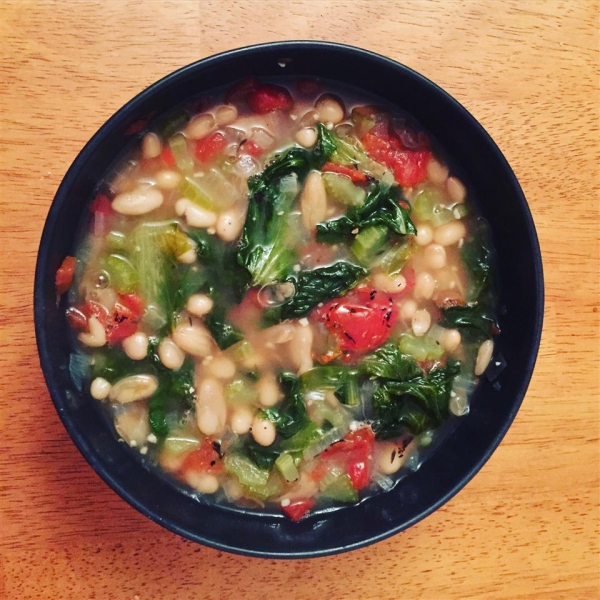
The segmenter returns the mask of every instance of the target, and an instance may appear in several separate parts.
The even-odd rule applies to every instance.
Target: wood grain
[[[599,546],[599,210],[599,10],[598,1],[518,0],[420,1],[164,1],[44,2],[3,0],[0,4],[0,231],[1,235],[0,388],[0,599],[108,598],[146,600],[160,598],[381,600],[402,597],[417,599],[600,599]],[[145,519],[107,488],[78,454],[54,412],[39,369],[32,324],[32,281],[38,242],[51,199],[72,159],[98,127],[130,97],[168,72],[207,55],[246,44],[283,39],[326,39],[358,45],[402,61],[440,84],[477,117],[503,150],[524,188],[536,222],[543,252],[546,282],[546,319],[538,364],[522,409],[500,448],[473,481],[446,506],[410,530],[367,549],[324,559],[279,562],[232,556],[187,542]]]

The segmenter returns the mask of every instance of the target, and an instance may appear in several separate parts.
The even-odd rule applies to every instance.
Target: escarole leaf
[[[362,206],[347,211],[343,216],[317,224],[317,241],[331,244],[352,239],[356,229],[360,230],[367,227],[382,225],[399,235],[416,234],[416,229],[410,218],[410,210],[404,207],[409,205],[404,200],[401,189],[397,186],[389,187],[379,182],[374,182]],[[402,206],[400,201],[404,201]]]
[[[247,216],[237,253],[238,263],[246,268],[251,277],[253,285],[263,285],[283,278],[289,273],[295,260],[295,253],[288,243],[288,216],[298,194],[287,185],[280,185],[285,177],[295,177],[302,181],[311,168],[311,153],[301,148],[292,148],[277,158],[260,174],[250,178],[248,182],[250,194]]]
[[[289,302],[282,306],[281,315],[282,319],[298,317],[305,315],[321,302],[341,295],[353,287],[363,278],[367,275],[367,270],[357,265],[347,262],[340,261],[329,266],[299,272],[295,279],[289,279],[294,283],[296,292]]]
[[[360,368],[361,372],[372,377],[378,377],[403,381],[412,379],[422,375],[422,370],[413,358],[402,353],[394,343],[387,343],[370,354],[365,357],[360,364]]]
[[[290,373],[282,373],[280,376],[280,382],[285,398],[282,404],[276,408],[265,409],[262,413],[263,417],[272,421],[275,426],[278,433],[284,438],[288,439],[308,425],[309,421],[300,386],[300,380],[294,375]]]

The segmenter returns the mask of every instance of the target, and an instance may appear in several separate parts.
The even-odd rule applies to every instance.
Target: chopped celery
[[[355,185],[348,176],[341,174],[329,172],[324,172],[321,176],[328,195],[336,201],[346,206],[355,207],[363,206],[366,196],[365,190]]]
[[[225,390],[225,397],[228,402],[239,403],[251,403],[255,401],[257,397],[257,392],[252,382],[244,379],[236,379],[227,386]]]
[[[173,454],[180,454],[186,451],[191,450],[199,445],[199,440],[189,435],[177,435],[173,434],[168,436],[164,441],[164,445],[163,446],[165,450]]]
[[[286,440],[281,441],[281,449],[293,453],[300,453],[304,451],[304,449],[315,443],[323,437],[323,430],[311,421],[302,429]]]
[[[217,205],[204,191],[197,182],[192,177],[186,176],[181,182],[179,186],[179,192],[186,198],[199,205],[201,207],[213,211],[217,209]]]
[[[332,466],[322,478],[319,482],[319,487],[320,491],[324,491],[336,481],[340,477],[344,475],[342,469],[336,466]]]
[[[357,502],[359,498],[358,493],[354,487],[348,474],[342,474],[335,479],[327,488],[322,491],[323,496],[332,500],[340,502],[345,502],[350,503]]]
[[[269,478],[265,485],[254,484],[245,486],[245,488],[249,495],[262,501],[268,500],[270,498],[277,496],[283,492],[283,483],[280,477],[274,473]]]
[[[356,376],[358,371],[345,366],[326,365],[315,367],[307,371],[300,376],[301,390],[305,393],[312,390],[327,389],[334,389],[338,387],[343,380],[349,376]]]
[[[279,471],[286,481],[291,482],[296,481],[299,477],[299,473],[295,463],[294,459],[290,453],[284,452],[275,460],[275,465]]]
[[[439,204],[434,207],[432,215],[430,220],[433,226],[436,227],[445,223],[455,220],[455,216],[452,209],[442,204]]]
[[[352,419],[352,415],[340,406],[334,407],[325,400],[318,400],[311,403],[310,410],[310,415],[312,420],[323,426],[326,421],[335,427],[346,426]]]
[[[387,275],[392,276],[400,272],[406,264],[414,251],[413,237],[407,237],[400,243],[392,247],[387,251],[378,259],[377,263]]]
[[[258,467],[252,460],[240,454],[231,453],[226,455],[223,462],[225,470],[230,474],[235,476],[241,484],[249,488],[259,488],[267,485],[269,478],[269,471]]]
[[[444,351],[441,345],[437,343],[433,340],[425,336],[421,337],[417,337],[410,334],[403,334],[398,344],[399,350],[403,353],[411,356],[420,362],[428,360],[439,360],[443,355]]]
[[[416,197],[413,203],[413,213],[418,220],[425,221],[430,221],[433,215],[434,208],[442,202],[443,198],[441,194],[437,189],[428,188],[421,191]]]
[[[160,244],[163,251],[175,257],[179,257],[191,250],[195,249],[195,246],[191,239],[185,234],[183,230],[174,223],[170,226],[165,228],[165,230],[160,237]]]
[[[109,275],[111,285],[118,293],[131,293],[137,289],[139,282],[138,274],[130,261],[121,255],[116,254],[112,254],[101,261],[102,267]]]
[[[386,244],[389,233],[388,227],[384,225],[373,225],[359,231],[352,244],[350,250],[360,263],[367,266],[373,260]]]
[[[127,246],[127,240],[125,234],[121,232],[116,231],[112,231],[107,234],[106,239],[106,244],[108,249],[112,252],[116,252],[123,251]]]
[[[386,175],[389,171],[385,166],[371,159],[362,148],[358,140],[350,142],[347,139],[343,140],[335,136],[336,149],[330,157],[331,162],[344,165],[357,165],[364,171],[379,179],[384,180]]]
[[[169,146],[171,150],[177,166],[179,169],[185,172],[189,172],[193,170],[194,166],[194,162],[188,153],[187,138],[182,133],[178,133],[169,139]]]

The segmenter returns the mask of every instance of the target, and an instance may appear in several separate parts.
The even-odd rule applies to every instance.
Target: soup
[[[464,185],[449,169],[428,135],[403,114],[345,97],[346,102],[316,81],[301,80],[284,87],[251,79],[238,84],[207,108],[184,107],[149,125],[98,188],[76,257],[66,257],[56,275],[57,294],[67,294],[67,318],[76,339],[71,365],[72,376],[106,407],[119,438],[190,490],[245,507],[272,507],[297,521],[314,509],[338,503],[354,503],[391,486],[407,471],[415,469],[452,420],[469,413],[469,396],[491,360],[496,326],[491,249],[484,220],[477,217]]]

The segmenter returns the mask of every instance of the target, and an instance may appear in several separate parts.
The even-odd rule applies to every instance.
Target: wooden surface
[[[599,514],[599,180],[599,10],[597,1],[330,1],[160,1],[46,2],[0,1],[0,177],[1,281],[0,344],[0,599],[34,599],[313,599],[592,599],[600,597],[598,536]],[[503,443],[476,478],[446,506],[410,530],[367,549],[324,559],[280,562],[238,557],[190,543],[150,522],[121,500],[99,479],[72,445],[53,408],[38,365],[32,322],[32,282],[37,246],[50,202],[69,164],[97,128],[135,93],[176,68],[216,52],[256,42],[288,39],[325,39],[359,45],[401,61],[439,83],[468,108],[492,135],[511,163],[529,200],[541,241],[546,277],[546,320],[539,359],[525,403]]]

